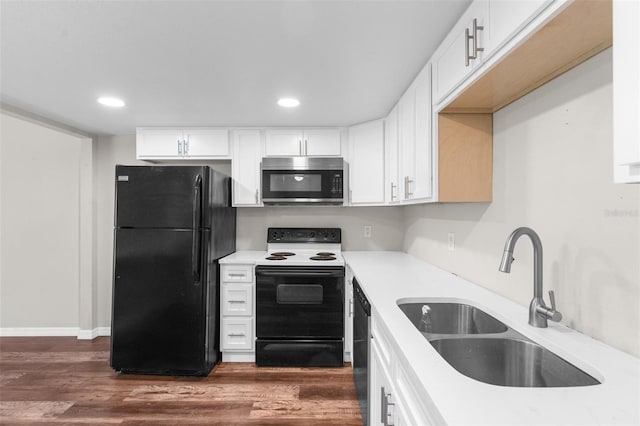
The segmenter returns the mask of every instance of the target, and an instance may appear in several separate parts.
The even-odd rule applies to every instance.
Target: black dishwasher
[[[363,425],[369,425],[369,379],[370,357],[370,324],[371,308],[369,302],[356,279],[353,279],[354,306],[352,358],[353,376],[356,391],[358,398]]]

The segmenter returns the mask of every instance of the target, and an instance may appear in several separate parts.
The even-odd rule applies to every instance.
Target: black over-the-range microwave
[[[341,157],[301,157],[263,157],[262,162],[262,200],[265,205],[273,205],[310,204],[337,205],[343,205],[343,183],[344,161]]]

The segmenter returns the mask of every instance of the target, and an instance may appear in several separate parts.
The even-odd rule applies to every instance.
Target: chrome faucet
[[[542,245],[540,239],[535,231],[527,227],[521,227],[514,230],[508,238],[505,245],[504,251],[499,269],[502,272],[509,273],[514,260],[513,253],[516,242],[521,235],[528,235],[532,242],[534,250],[534,295],[529,308],[529,324],[535,327],[546,328],[548,318],[558,323],[562,318],[562,314],[556,310],[554,291],[549,291],[549,295],[551,303],[551,307],[546,306],[543,297],[543,266]]]

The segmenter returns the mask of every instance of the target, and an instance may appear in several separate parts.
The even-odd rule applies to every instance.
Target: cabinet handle
[[[188,155],[189,147],[189,142],[188,140],[184,140],[184,154],[185,156]]]
[[[259,202],[259,196],[258,189],[256,189],[255,192],[255,203],[258,204]]]
[[[182,145],[181,140],[178,139],[177,142],[178,150],[178,154],[179,156],[182,155]]]
[[[473,30],[471,35],[469,29],[465,29],[465,57],[466,55],[465,64],[468,67],[470,64],[470,59],[478,59],[478,52],[484,51],[484,48],[478,46],[478,38],[479,36],[478,31],[484,30],[484,26],[478,25],[477,18],[473,18]],[[469,41],[472,41],[472,54],[469,53]]]
[[[299,139],[299,155],[302,156],[303,154],[303,150],[302,139]]]
[[[304,141],[304,155],[308,155],[308,141],[306,138]]]
[[[391,393],[386,393],[384,387],[381,387],[381,417],[380,422],[385,426],[394,426],[392,416],[392,414],[389,409],[389,406],[395,406],[395,403],[390,402]]]
[[[470,33],[468,28],[466,28],[465,31],[465,65],[467,68],[470,64],[470,59],[472,59],[469,54],[469,42],[471,38]]]
[[[241,303],[243,304],[247,302],[244,300],[228,300],[228,303]]]
[[[408,198],[413,196],[413,192],[412,185],[413,187],[414,180],[410,179],[407,176],[407,198]]]
[[[394,189],[397,188],[397,184],[396,186],[392,181],[391,184],[391,195],[390,197],[392,202],[396,197],[397,199],[397,194],[394,195]]]
[[[484,51],[484,48],[480,47],[478,47],[478,31],[480,30],[484,30],[484,26],[481,26],[477,24],[477,20],[478,19],[474,18],[473,23],[473,51],[474,49],[473,59],[476,59],[478,56],[478,52],[480,52]]]
[[[354,301],[355,300],[351,299],[349,301],[349,311],[348,316],[351,317],[353,316],[353,311]]]
[[[243,333],[228,333],[228,336],[231,337],[243,337],[246,335]]]
[[[409,198],[409,178],[410,177],[406,176],[404,178],[404,197],[405,199]]]

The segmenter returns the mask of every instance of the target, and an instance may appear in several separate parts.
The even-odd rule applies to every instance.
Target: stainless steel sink
[[[507,326],[490,315],[475,307],[466,304],[456,303],[450,303],[413,302],[409,303],[399,303],[398,306],[414,325],[417,328],[421,331],[433,334],[477,334],[498,333],[507,332]],[[429,311],[429,324],[425,328],[423,310],[423,306],[427,306]]]
[[[523,387],[566,387],[595,385],[601,383],[588,374],[534,342],[512,338],[451,338],[447,339],[430,340],[431,344],[448,363],[459,372],[469,377],[485,383],[502,386]]]

